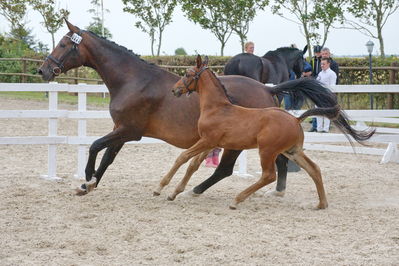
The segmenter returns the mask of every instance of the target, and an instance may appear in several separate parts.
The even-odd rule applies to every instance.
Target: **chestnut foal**
[[[176,83],[172,91],[177,96],[195,91],[199,93],[200,103],[200,115],[198,126],[200,140],[187,150],[181,153],[168,173],[160,183],[159,191],[163,188],[162,184],[167,184],[181,165],[185,163],[192,157],[216,147],[234,150],[250,149],[258,147],[261,161],[262,171],[261,178],[257,182],[238,194],[234,201],[229,208],[236,209],[237,205],[259,189],[276,180],[275,161],[278,154],[283,154],[303,168],[311,177],[315,183],[319,198],[318,209],[325,209],[328,205],[319,167],[303,153],[304,134],[300,123],[308,116],[319,115],[334,119],[339,115],[341,109],[337,106],[330,108],[316,108],[308,110],[298,118],[279,108],[251,109],[234,105],[229,101],[224,88],[213,72],[207,68],[207,57],[203,64],[202,59],[198,55],[196,67],[188,69],[184,77]],[[172,200],[183,191],[190,178],[182,180],[168,199]]]

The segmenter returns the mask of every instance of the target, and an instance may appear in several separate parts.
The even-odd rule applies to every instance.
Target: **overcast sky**
[[[189,21],[177,7],[174,14],[172,23],[168,25],[164,32],[161,54],[173,55],[176,48],[182,47],[190,54],[199,53],[209,55],[220,55],[220,44],[210,31],[204,30],[199,26]],[[255,42],[255,54],[261,55],[270,50],[296,43],[301,50],[306,45],[305,40],[296,24],[273,14],[269,11],[259,12],[250,26],[248,40]],[[123,12],[123,3],[119,0],[104,0],[104,7],[111,11],[105,14],[105,25],[111,32],[113,36],[112,40],[119,44],[131,49],[136,53],[143,55],[151,55],[150,41],[147,35],[134,27],[135,17],[131,14]],[[368,54],[365,45],[370,38],[353,30],[332,29],[326,44],[335,56],[350,55],[357,55]],[[90,0],[71,1],[59,0],[61,7],[67,7],[71,12],[69,21],[81,28],[85,28],[90,23],[92,15],[86,11],[91,8]],[[388,20],[383,30],[386,54],[399,54],[399,10]],[[36,11],[30,10],[28,14],[28,27],[33,29],[34,36],[51,48],[51,37],[40,24],[42,18]],[[234,55],[241,52],[238,36],[232,35],[227,44],[224,51],[224,55]],[[7,32],[9,26],[6,20],[0,16],[0,32]],[[56,33],[56,44],[67,31],[66,25]],[[374,55],[379,54],[378,40],[371,40],[376,44],[374,48]]]

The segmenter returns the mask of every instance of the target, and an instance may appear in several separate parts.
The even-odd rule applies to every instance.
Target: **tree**
[[[231,2],[230,6],[229,15],[229,24],[235,34],[237,34],[240,39],[241,47],[244,53],[244,47],[247,36],[249,29],[250,22],[255,18],[256,12],[259,8],[263,9],[268,4],[268,0],[263,2],[258,5],[259,1],[251,0],[237,0]]]
[[[173,12],[177,4],[177,0],[143,0],[145,1],[137,0],[122,0],[124,6],[123,11],[130,13],[136,16],[140,20],[135,23],[135,27],[139,28],[150,36],[151,44],[151,52],[153,56],[155,55],[154,51],[154,47],[156,44],[156,34],[157,36],[157,49],[156,55],[159,56],[162,43],[162,38],[165,27],[172,22],[172,18]]]
[[[220,52],[222,57],[224,53],[224,48],[233,31],[231,24],[230,17],[231,13],[229,12],[231,7],[232,1],[230,0],[222,0],[218,1],[208,0],[181,0],[183,10],[187,18],[197,24],[200,24],[202,28],[210,30],[220,42],[221,46]]]
[[[103,0],[92,0],[91,3],[92,4],[94,8],[89,9],[88,12],[93,14],[93,18],[92,16],[93,21],[86,28],[86,30],[90,31],[100,36],[107,38],[112,38],[112,35],[109,29],[104,26],[104,12],[110,13],[108,12],[111,12],[107,9],[104,9],[103,4]]]
[[[182,47],[178,48],[175,50],[175,55],[187,55],[187,54],[184,48]]]
[[[330,30],[334,23],[343,21],[343,7],[345,3],[345,0],[336,0],[332,1],[328,0],[274,0],[274,4],[272,7],[272,12],[281,16],[299,25],[300,29],[306,40],[308,47],[311,47],[311,42],[317,43],[323,46],[326,43]],[[284,16],[280,9],[284,9],[296,17],[296,21]],[[313,50],[309,49],[310,56],[312,56],[311,51]]]
[[[42,24],[51,35],[52,39],[52,48],[55,49],[55,40],[54,35],[60,28],[63,24],[64,21],[63,18],[68,18],[70,12],[65,9],[56,9],[57,1],[55,0],[34,0],[30,2],[33,8],[40,13],[43,18]]]
[[[0,0],[0,14],[4,16],[8,20],[10,24],[10,33],[9,35],[13,38],[24,41],[26,43],[30,46],[34,44],[34,38],[31,34],[31,30],[26,27],[26,22],[25,18],[27,9],[26,2],[25,0]]]
[[[385,57],[384,47],[384,43],[382,31],[384,26],[391,15],[398,10],[399,6],[399,0],[350,0],[350,5],[348,8],[349,13],[353,15],[358,20],[356,21],[345,18],[345,21],[349,26],[342,27],[345,28],[355,29],[365,35],[378,40],[380,45],[380,49],[381,57]]]

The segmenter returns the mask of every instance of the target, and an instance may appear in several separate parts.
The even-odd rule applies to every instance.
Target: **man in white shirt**
[[[330,69],[330,62],[331,64],[330,58],[322,58],[320,64],[322,71],[320,71],[316,79],[325,85],[330,86],[330,85],[334,85],[336,84],[337,76],[335,72]],[[318,116],[316,117],[317,121],[317,132],[328,132],[329,130],[330,124],[330,120],[324,117],[320,117]]]

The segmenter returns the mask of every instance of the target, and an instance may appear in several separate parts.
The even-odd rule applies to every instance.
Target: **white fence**
[[[0,137],[0,144],[23,144],[27,145],[36,144],[48,144],[48,169],[46,178],[53,179],[57,179],[56,171],[57,159],[57,145],[62,144],[69,144],[78,145],[78,154],[77,177],[83,179],[86,160],[87,146],[102,136],[86,136],[86,123],[87,119],[103,118],[110,118],[109,111],[88,111],[86,108],[87,98],[86,100],[87,93],[107,93],[108,91],[104,85],[94,85],[80,84],[76,85],[52,83],[0,83],[0,91],[25,91],[48,92],[49,106],[48,110],[0,110],[0,118],[48,118],[48,136],[8,137]],[[391,128],[377,128],[377,134],[370,139],[370,142],[383,143],[387,145],[387,149],[383,149],[364,147],[357,147],[355,152],[367,154],[384,155],[382,162],[394,161],[399,162],[399,153],[396,146],[399,142],[399,129]],[[311,133],[305,132],[305,148],[311,150],[323,150],[337,152],[347,152],[352,153],[353,149],[349,146],[342,146],[323,144],[325,143],[348,142],[343,134],[321,133]],[[364,122],[382,122],[386,123],[399,124],[399,110],[346,110],[347,114],[355,121],[358,121],[358,128],[364,127]],[[399,93],[399,85],[339,85],[332,87],[333,91],[339,93]],[[74,111],[62,110],[58,110],[58,92],[65,92],[78,93],[78,110]],[[78,123],[78,131],[77,136],[59,136],[57,133],[59,118],[64,118],[77,119]],[[246,151],[239,158],[239,174],[244,175],[247,173],[246,162]],[[144,138],[138,143],[163,143],[163,141],[150,138]],[[299,110],[297,114],[302,113]]]

